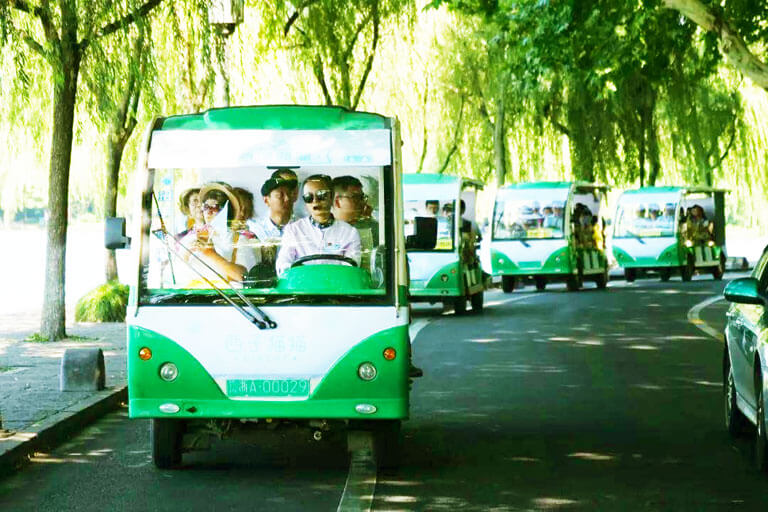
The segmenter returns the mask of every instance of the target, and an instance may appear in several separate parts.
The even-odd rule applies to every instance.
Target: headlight
[[[176,379],[178,375],[178,370],[175,364],[169,362],[164,364],[160,367],[160,371],[159,373],[161,378],[166,381],[170,382]]]
[[[709,247],[713,247],[715,246],[715,242],[711,240],[707,242]]]
[[[362,380],[369,381],[373,380],[377,376],[377,371],[374,365],[369,362],[365,362],[360,365],[358,369],[358,375]]]
[[[690,248],[691,247],[693,246],[693,242],[690,240],[686,240],[685,242],[685,246]]]

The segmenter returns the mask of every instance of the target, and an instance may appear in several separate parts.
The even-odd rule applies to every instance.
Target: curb
[[[17,432],[7,437],[0,437],[0,476],[5,476],[16,471],[29,462],[30,457],[36,452],[48,450],[69,439],[71,435],[81,430],[86,426],[102,416],[116,409],[119,405],[127,400],[127,386],[123,386],[102,391],[32,425],[23,432]]]

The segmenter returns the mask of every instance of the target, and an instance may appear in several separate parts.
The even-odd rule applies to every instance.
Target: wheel
[[[768,472],[768,438],[766,438],[766,428],[765,413],[764,396],[761,374],[756,380],[756,396],[757,398],[755,439],[755,460],[757,469],[764,472]]]
[[[456,315],[462,315],[466,313],[467,307],[467,303],[466,298],[463,296],[455,299],[453,304],[454,306],[454,311]]]
[[[660,279],[662,282],[666,282],[670,280],[671,274],[671,270],[668,268],[661,268],[663,269],[659,269],[659,273]]]
[[[473,312],[478,313],[482,313],[484,306],[484,292],[480,291],[471,296],[470,300],[472,309]]]
[[[182,424],[179,420],[165,419],[152,419],[150,425],[150,438],[153,462],[158,469],[170,469],[180,465],[182,457],[181,449]]]
[[[580,274],[572,274],[567,277],[566,284],[568,291],[577,291],[581,288],[582,284],[582,279]]]
[[[624,270],[625,280],[628,282],[634,282],[637,274],[635,269],[626,269]]]
[[[725,270],[725,257],[721,252],[719,264],[713,268],[712,272],[714,280],[722,280]]]
[[[375,422],[374,428],[375,443],[374,447],[377,466],[381,469],[395,469],[400,465],[402,450],[401,421],[397,420],[382,420]]]
[[[737,396],[733,374],[727,347],[724,349],[723,364],[723,395],[724,401],[725,423],[726,428],[732,437],[736,437],[743,433],[747,425],[747,419],[737,407]]]
[[[502,289],[504,293],[511,293],[515,288],[517,283],[515,277],[511,276],[502,276]]]
[[[686,262],[680,269],[682,281],[687,282],[692,280],[693,275],[695,271],[695,262],[693,256],[689,254],[687,257]]]
[[[604,271],[596,276],[595,281],[596,285],[598,289],[606,289],[609,279],[607,267]]]

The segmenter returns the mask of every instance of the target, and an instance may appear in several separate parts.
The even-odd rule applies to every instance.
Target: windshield
[[[539,189],[527,188],[501,190],[497,197],[493,217],[493,240],[518,239],[558,239],[564,237],[564,222],[565,208],[569,191],[567,186],[557,188],[543,188]]]
[[[453,213],[455,208],[455,200],[441,199],[437,197],[430,199],[408,199],[407,194],[404,203],[404,232],[407,240],[420,235],[419,231],[432,231],[432,236],[426,237],[428,242],[418,247],[412,247],[408,250],[433,251],[452,251],[454,247],[455,226]],[[436,236],[433,235],[436,228]]]
[[[308,166],[279,168],[263,166],[216,168],[161,168],[150,171],[150,188],[145,199],[145,213],[150,219],[143,258],[143,285],[140,299],[144,304],[222,302],[214,287],[231,292],[234,287],[255,303],[330,302],[336,303],[381,301],[390,295],[392,236],[385,217],[393,215],[392,180],[389,166],[367,166]]]
[[[640,237],[644,238],[657,237],[667,237],[675,235],[675,216],[680,194],[676,192],[664,192],[666,193],[642,194],[625,194],[621,197],[616,213],[614,233],[614,238]]]

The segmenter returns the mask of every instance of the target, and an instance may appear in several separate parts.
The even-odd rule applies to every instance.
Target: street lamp
[[[219,69],[216,88],[219,106],[229,106],[230,85],[229,74],[229,52],[228,37],[234,32],[236,28],[244,19],[244,0],[211,0],[209,8],[209,22],[214,29],[219,44],[220,54],[218,51]]]

